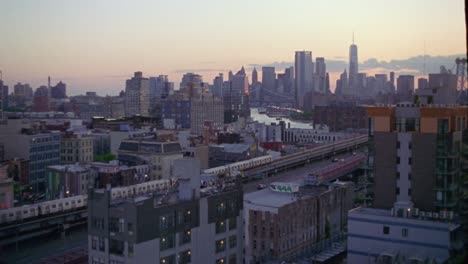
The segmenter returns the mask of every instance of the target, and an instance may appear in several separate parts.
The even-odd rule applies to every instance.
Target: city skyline
[[[124,89],[124,80],[131,76],[134,71],[142,71],[146,77],[167,74],[177,86],[184,72],[195,72],[203,75],[205,81],[210,82],[219,73],[237,69],[244,65],[250,76],[250,64],[268,65],[274,62],[292,62],[296,50],[311,50],[315,57],[324,57],[330,72],[331,86],[344,68],[334,71],[328,65],[329,60],[347,61],[349,47],[354,32],[360,62],[402,60],[426,54],[433,56],[446,56],[464,53],[465,47],[463,1],[451,1],[449,6],[446,1],[414,1],[389,4],[384,1],[370,1],[354,6],[346,1],[333,1],[329,3],[311,3],[304,1],[289,3],[270,1],[224,3],[213,1],[174,3],[143,2],[139,5],[123,1],[113,1],[113,5],[83,1],[76,3],[65,3],[58,1],[43,1],[39,4],[31,1],[6,1],[4,21],[0,26],[0,32],[4,41],[0,53],[0,69],[3,73],[5,83],[12,86],[17,82],[28,82],[35,88],[44,83],[49,74],[56,81],[62,80],[69,85],[70,94],[79,94],[89,90],[94,90],[101,94],[115,94]],[[223,28],[219,27],[220,23],[211,23],[217,20],[223,23]],[[452,21],[450,25],[439,21]]]

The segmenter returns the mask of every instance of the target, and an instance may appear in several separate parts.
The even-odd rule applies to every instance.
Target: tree
[[[117,158],[116,157],[114,154],[110,153],[105,153],[107,154],[97,155],[96,154],[94,161],[103,162],[107,163],[108,162]]]

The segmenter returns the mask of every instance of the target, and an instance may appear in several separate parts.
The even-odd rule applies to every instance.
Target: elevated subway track
[[[282,157],[273,161],[272,163],[242,171],[243,178],[248,181],[252,180],[257,176],[270,176],[279,172],[295,168],[296,167],[303,166],[311,162],[320,160],[331,157],[337,154],[347,152],[358,149],[360,147],[367,145],[368,139],[368,135],[359,136],[339,141],[296,153]]]

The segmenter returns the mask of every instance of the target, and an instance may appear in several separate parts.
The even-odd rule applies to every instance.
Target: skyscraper
[[[358,75],[358,50],[357,45],[354,44],[354,34],[353,35],[353,43],[351,46],[350,44],[349,53],[349,88],[353,90],[353,94],[355,95],[358,84],[357,85],[358,79],[357,81]]]
[[[50,92],[51,98],[56,99],[63,99],[67,97],[66,92],[66,84],[61,81],[55,85],[50,87]]]
[[[223,84],[224,82],[223,73],[219,73],[219,75],[214,78],[213,83],[213,87],[211,93],[212,91],[213,95],[219,98],[222,98],[223,94]]]
[[[418,87],[416,88],[420,89],[424,89],[428,87],[428,80],[425,78],[418,78]]]
[[[314,77],[315,77],[314,86],[314,91],[317,92],[322,93],[326,93],[326,75],[327,77],[325,59],[322,57],[317,57],[316,59],[316,63],[315,65],[316,69]]]
[[[273,67],[264,66],[263,68],[262,66],[262,88],[263,90],[268,89],[266,90],[274,91],[275,90],[275,86],[276,78],[275,68]]]
[[[47,112],[50,110],[50,106],[49,89],[45,86],[40,86],[40,87],[36,89],[33,100],[33,104],[32,109],[35,112]]]
[[[232,76],[231,80],[224,83],[223,92],[224,110],[225,116],[224,121],[227,123],[235,122],[241,117],[246,117],[250,116],[249,97],[248,82],[248,78],[243,68]]]
[[[4,100],[3,97],[3,93],[0,93],[0,121],[3,120],[3,109],[4,107],[3,103],[4,105],[3,100]],[[3,87],[3,82],[4,81],[0,80],[0,87]]]
[[[340,78],[338,83],[337,81],[337,90],[334,92],[343,95],[349,95],[351,94],[349,90],[348,81],[348,75],[346,70],[346,68],[342,74],[341,72]]]
[[[3,80],[0,79],[0,120],[4,119],[3,118],[3,113],[6,107],[8,107],[9,103],[8,104],[9,89],[7,85],[4,85]]]
[[[160,101],[162,99],[166,98],[171,94],[173,93],[174,85],[174,83],[169,81],[168,76],[166,75],[160,75],[157,77],[150,77],[149,80],[149,86],[150,96],[152,101]],[[155,103],[151,102],[151,105]]]
[[[288,95],[294,95],[294,67],[291,66],[291,67],[285,69],[284,77],[283,82],[283,92]]]
[[[199,97],[191,100],[190,120],[191,120],[190,130],[192,134],[202,135],[204,125],[205,121],[210,121],[210,123],[218,127],[223,126],[224,122],[224,105],[222,100],[216,97],[210,93],[204,93]]]
[[[256,85],[258,82],[258,74],[256,69],[255,66],[252,72],[252,85]]]
[[[142,72],[135,72],[133,78],[126,80],[125,99],[125,114],[127,117],[137,115],[145,116],[149,116],[150,110],[150,97],[149,82],[148,78],[144,78]]]
[[[296,103],[297,107],[303,108],[304,103],[303,98],[306,92],[310,91],[312,88],[313,74],[312,51],[295,51],[295,91]]]
[[[414,92],[414,76],[412,75],[400,75],[397,79],[397,93],[401,98],[401,99],[406,101],[410,101],[412,100],[412,96]]]
[[[202,93],[203,85],[203,79],[201,75],[192,73],[187,73],[183,75],[182,80],[180,84],[180,91],[182,91],[186,93],[191,97],[193,97]]]

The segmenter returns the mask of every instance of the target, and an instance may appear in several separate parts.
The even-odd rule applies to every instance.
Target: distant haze
[[[350,1],[346,0],[311,1],[307,0],[283,1],[278,0],[234,1],[205,0],[165,1],[131,1],[123,0],[103,1],[87,0],[73,1],[51,0],[3,0],[1,5],[2,15],[0,26],[0,65],[5,83],[11,87],[17,82],[30,83],[34,88],[47,83],[47,76],[51,75],[53,83],[63,80],[67,85],[69,95],[79,94],[92,89],[100,94],[116,94],[124,88],[125,80],[140,69],[147,76],[166,74],[178,86],[183,73],[189,71],[201,74],[206,82],[210,82],[218,72],[236,71],[243,65],[250,71],[252,65],[274,65],[278,62],[292,63],[295,50],[311,50],[314,57],[325,57],[333,88],[335,77],[347,67],[348,50],[354,32],[359,54],[360,70],[371,73],[392,71],[422,75],[423,54],[432,55],[426,58],[426,72],[437,72],[441,64],[450,69],[454,66],[453,58],[466,53],[466,42],[463,0],[397,0],[393,1],[375,0]]]

